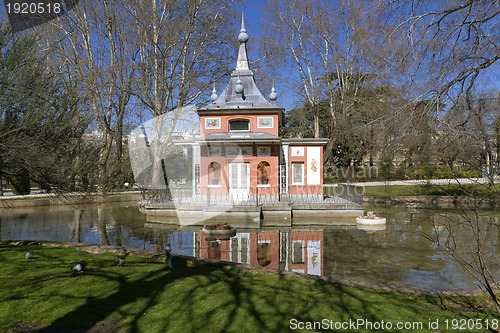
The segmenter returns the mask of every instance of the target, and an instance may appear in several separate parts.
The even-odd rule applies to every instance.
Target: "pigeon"
[[[27,252],[25,256],[27,260],[28,259],[35,259],[35,257],[33,253],[29,252]]]
[[[86,265],[84,261],[81,262],[73,267],[72,266],[72,270],[79,272],[82,272],[85,268]]]
[[[170,268],[172,268],[171,251],[171,249],[170,244],[167,244],[165,251],[166,257],[165,261],[166,265]]]
[[[116,264],[120,267],[124,267],[122,266],[128,263],[128,262],[123,259],[116,259]]]

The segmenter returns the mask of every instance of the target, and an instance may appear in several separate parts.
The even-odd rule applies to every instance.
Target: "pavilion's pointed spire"
[[[247,35],[244,23],[244,15],[242,12],[242,21],[241,26],[240,33],[238,36],[238,40],[240,44],[239,49],[238,59],[237,61],[236,70],[249,70],[247,53],[246,48],[246,43],[248,42],[249,38],[248,33]]]
[[[239,42],[241,43],[245,43],[248,41],[249,37],[247,33],[246,32],[244,21],[244,15],[242,12],[242,19],[240,33],[238,37]]]
[[[215,87],[212,89],[211,102],[200,112],[212,110],[232,110],[240,108],[246,112],[250,112],[254,109],[276,109],[283,110],[276,105],[277,94],[273,83],[270,95],[268,101],[260,92],[255,82],[254,74],[249,68],[246,45],[249,39],[245,26],[244,16],[242,12],[241,28],[238,36],[239,50],[236,68],[231,74],[230,80],[227,86],[219,95]]]

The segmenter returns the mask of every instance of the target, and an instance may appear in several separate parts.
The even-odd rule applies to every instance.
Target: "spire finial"
[[[274,79],[273,82],[271,92],[269,95],[270,102],[271,101],[273,102],[276,101],[277,97],[276,91],[274,85]]]
[[[247,42],[249,38],[245,28],[244,21],[244,17],[242,12],[242,21],[240,33],[238,36],[238,40],[240,44],[239,47],[239,51],[237,63],[236,70],[249,70],[247,54],[246,49],[246,42]]]
[[[215,83],[214,82],[211,98],[212,102],[216,102],[215,101],[218,97],[217,92],[215,87]]]
[[[241,43],[245,43],[248,41],[249,37],[246,31],[244,23],[244,15],[242,11],[242,19],[240,33],[238,36],[238,41]]]
[[[244,88],[240,79],[239,74],[238,76],[237,83],[235,87],[235,89],[234,89],[237,94],[241,94],[243,92]]]

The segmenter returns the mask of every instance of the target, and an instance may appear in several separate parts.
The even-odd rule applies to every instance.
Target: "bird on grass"
[[[123,259],[116,259],[116,263],[119,267],[123,267],[124,265],[128,263],[128,262]]]
[[[25,256],[26,259],[35,259],[35,257],[33,253],[29,252],[27,252]]]
[[[172,268],[171,251],[171,249],[170,244],[167,244],[165,251],[166,257],[165,261],[166,265],[170,268]]]
[[[83,261],[78,264],[72,267],[72,270],[79,272],[81,272],[85,269],[86,265],[84,261]]]

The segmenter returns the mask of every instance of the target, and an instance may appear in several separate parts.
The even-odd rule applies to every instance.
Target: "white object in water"
[[[386,224],[371,225],[367,224],[357,224],[356,227],[357,229],[367,231],[368,233],[372,233],[377,231],[381,231],[386,229]]]
[[[360,216],[356,218],[356,222],[357,224],[368,225],[382,225],[386,224],[386,218],[377,217],[374,213],[370,211],[371,212],[367,212],[367,216]]]

